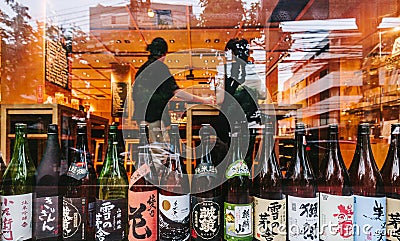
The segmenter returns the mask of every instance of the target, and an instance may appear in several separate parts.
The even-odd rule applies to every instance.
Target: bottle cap
[[[369,135],[370,133],[370,127],[369,123],[361,123],[360,125],[359,123],[358,129],[358,133],[361,134],[365,134]]]
[[[171,124],[171,134],[178,134],[179,132],[179,125],[177,124]]]
[[[329,127],[329,134],[337,134],[338,132],[338,124],[329,124],[328,129]]]
[[[211,125],[209,124],[202,124],[202,126],[199,132],[200,136],[203,137],[209,137],[211,134]]]
[[[23,123],[16,123],[15,125],[16,133],[26,133],[27,131],[27,124]]]
[[[49,124],[48,127],[47,133],[50,134],[58,134],[58,125],[56,124]]]
[[[80,122],[78,123],[77,124],[78,131],[76,132],[79,134],[86,134],[87,130],[86,131],[86,126],[87,126],[85,122]]]
[[[303,123],[296,123],[295,129],[295,133],[298,134],[305,134],[306,130],[305,128],[305,124]]]

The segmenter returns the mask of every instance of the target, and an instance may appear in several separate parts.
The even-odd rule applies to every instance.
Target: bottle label
[[[400,200],[398,199],[387,198],[386,206],[387,210],[387,221],[386,219],[387,230],[386,234],[387,240],[400,240]]]
[[[198,175],[207,174],[216,174],[217,172],[217,171],[214,165],[210,163],[202,163],[198,165],[195,170],[195,174],[200,174]]]
[[[136,170],[132,175],[130,179],[129,187],[131,187],[141,178],[146,175],[151,171],[150,167],[146,164],[144,164]]]
[[[253,207],[252,203],[248,204],[231,204],[224,202],[224,219],[225,217],[224,224],[225,224],[224,231],[224,237],[226,240],[241,241],[251,241],[253,237],[252,229],[253,227]]]
[[[355,224],[354,231],[354,241],[358,241],[371,240],[376,241],[381,240],[385,240],[386,224],[386,197],[369,197],[354,195],[354,220]]]
[[[96,211],[95,226],[96,230],[95,235],[97,241],[106,241],[123,240],[126,236],[127,205],[127,199],[103,200],[96,199]]]
[[[78,240],[87,238],[86,237],[85,227],[86,223],[86,198],[68,198],[64,197],[63,200],[63,239]]]
[[[141,192],[136,192],[128,191],[128,200],[129,208],[128,206],[129,218],[129,240],[132,241],[137,240],[152,241],[157,239],[158,231],[157,222],[158,216],[157,190]]]
[[[1,196],[1,208],[2,210],[1,215],[2,221],[2,240],[24,240],[32,238],[32,193],[27,194],[8,196]]]
[[[178,241],[182,241],[190,239],[190,217],[190,194],[179,196],[166,196],[159,194],[159,201],[160,217],[159,222],[160,236],[160,240]]]
[[[324,193],[319,193],[320,211],[320,240],[342,240],[353,241],[353,224],[354,208],[353,210],[354,198],[351,196],[344,196],[332,195]]]
[[[76,180],[80,180],[85,177],[87,176],[88,172],[83,166],[82,163],[71,163],[71,164],[68,170],[67,175],[68,176],[69,176],[76,179]]]
[[[238,160],[231,164],[230,164],[228,168],[227,169],[226,174],[225,174],[227,179],[234,178],[232,177],[239,176],[250,176],[250,173],[247,165],[245,161],[243,160]]]
[[[319,197],[313,198],[306,198],[291,196],[287,196],[287,202],[288,230],[287,230],[290,241],[299,241],[318,240],[318,221],[319,223],[318,212],[319,208],[318,205]]]
[[[191,215],[192,225],[192,237],[198,240],[209,240],[213,239],[219,235],[221,227],[221,211],[222,197],[220,196],[212,198],[202,198],[193,196],[191,197],[192,207]]]
[[[34,236],[38,239],[56,237],[60,235],[61,229],[61,220],[59,220],[59,196],[54,196],[50,197],[43,197],[35,199],[35,207],[36,207],[34,219],[35,219],[34,226]]]
[[[254,236],[257,240],[268,241],[286,241],[286,199],[278,200],[270,200],[254,197]]]

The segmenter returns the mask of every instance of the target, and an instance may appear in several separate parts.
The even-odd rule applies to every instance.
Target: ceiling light
[[[125,40],[123,41],[127,44],[131,43],[130,40]]]
[[[117,42],[118,44],[122,42],[121,40],[116,40],[116,44]]]
[[[148,17],[153,18],[155,16],[155,12],[151,9],[148,9],[148,14],[147,12],[148,16]]]
[[[141,63],[144,61],[141,59],[138,61]]]
[[[175,41],[176,40],[172,39],[168,41],[171,43],[175,43]]]
[[[214,43],[219,43],[220,41],[220,39],[214,39]]]
[[[206,39],[205,41],[206,43],[210,43],[212,41],[210,39]]]
[[[97,59],[94,61],[98,63],[101,61]]]
[[[134,63],[137,61],[134,59],[131,61]]]

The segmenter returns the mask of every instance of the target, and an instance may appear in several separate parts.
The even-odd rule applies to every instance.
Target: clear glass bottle
[[[97,181],[97,185],[98,191],[96,203],[96,239],[99,240],[111,241],[116,240],[127,240],[128,219],[127,214],[128,180],[126,171],[123,165],[121,165],[119,161],[118,140],[117,134],[118,126],[110,124],[108,136],[108,144],[106,157],[103,163],[103,167]],[[115,217],[112,219],[109,217]]]
[[[3,180],[1,188],[2,192],[1,200],[2,206],[2,229],[3,239],[6,240],[32,240],[32,223],[33,189],[35,181],[35,167],[30,155],[27,137],[27,125],[23,123],[15,123],[15,143],[11,160],[3,175]]]

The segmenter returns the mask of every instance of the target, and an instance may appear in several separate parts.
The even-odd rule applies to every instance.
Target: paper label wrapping
[[[354,241],[363,241],[367,240],[376,241],[385,240],[386,224],[386,197],[366,197],[362,196],[354,195],[354,221],[355,225],[354,230]]]
[[[97,198],[96,203],[95,231],[95,236],[97,241],[107,241],[122,240],[127,237],[126,231],[127,209],[127,199],[103,200],[98,200]]]
[[[239,176],[250,176],[249,168],[244,160],[238,160],[233,163],[229,165],[225,174],[227,179],[234,178],[232,177]]]
[[[224,237],[226,240],[241,241],[251,241],[253,237],[253,207],[252,203],[246,204],[233,204],[225,202],[224,205]]]
[[[254,197],[254,236],[257,240],[266,241],[286,241],[286,199],[278,200],[268,200]]]
[[[346,241],[353,241],[354,201],[353,196],[342,196],[319,193],[320,209],[320,240],[327,241],[343,240]]]
[[[199,241],[206,240],[211,240],[215,238],[220,234],[221,228],[221,218],[222,206],[221,208],[222,201],[222,197],[220,196],[212,198],[203,198],[192,196],[191,199],[192,208],[191,213],[192,237]]]
[[[318,211],[319,210],[318,203],[318,197],[314,198],[304,198],[300,197],[288,196],[287,201],[288,230],[287,230],[290,241],[301,241],[318,240],[318,226],[319,222]]]
[[[39,239],[59,236],[61,233],[61,220],[59,220],[59,213],[63,211],[59,209],[59,196],[54,196],[50,197],[41,197],[35,199],[35,205],[37,210],[35,211],[37,215],[34,216],[35,222],[34,232],[35,238]]]
[[[0,196],[1,206],[2,211],[1,215],[2,221],[2,240],[24,240],[32,238],[32,193],[27,194],[7,196]]]
[[[158,211],[157,194],[157,190],[152,190],[154,191],[136,192],[128,191],[128,197],[129,225],[129,240],[132,241],[137,240],[150,241],[157,240],[158,230]]]
[[[159,196],[159,204],[160,214],[159,218],[160,240],[178,241],[184,241],[190,239],[190,195],[172,196],[165,196],[161,194]]]
[[[387,210],[386,211],[387,215],[386,226],[386,236],[388,241],[396,241],[400,240],[400,200],[398,199],[387,198],[386,203],[387,207],[386,205]]]

